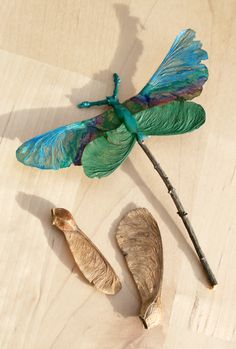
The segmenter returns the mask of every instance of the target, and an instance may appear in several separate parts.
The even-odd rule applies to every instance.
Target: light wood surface
[[[236,269],[235,265],[236,253],[235,211],[236,207],[236,125],[235,96],[236,74],[236,0],[207,0],[144,0],[119,1],[97,0],[8,0],[0,3],[0,157],[1,161],[0,180],[1,223],[0,248],[0,347],[13,349],[112,349],[179,349],[199,348],[232,349],[236,347]],[[112,176],[99,180],[86,179],[82,168],[75,167],[55,172],[25,167],[16,161],[15,150],[25,140],[57,126],[96,115],[100,110],[79,111],[75,106],[81,100],[103,98],[112,90],[112,72],[118,72],[122,79],[121,100],[134,94],[145,84],[160,63],[178,32],[187,27],[194,28],[209,54],[208,64],[210,77],[198,102],[207,110],[207,121],[204,127],[189,135],[149,139],[147,143],[172,180],[189,214],[202,246],[217,277],[219,284],[215,291],[208,290],[202,271],[180,220],[163,184],[140,149],[136,147],[129,158]],[[164,254],[164,272],[162,297],[163,317],[161,325],[148,331],[143,329],[138,318],[139,301],[137,292],[115,240],[116,227],[122,216],[134,207],[146,207],[158,222],[162,234]],[[92,288],[77,272],[63,235],[51,226],[50,210],[54,207],[64,207],[71,211],[79,226],[101,250],[121,279],[124,288],[115,296],[106,296]]]

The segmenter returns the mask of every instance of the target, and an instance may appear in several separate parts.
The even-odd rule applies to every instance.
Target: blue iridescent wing
[[[128,156],[136,141],[136,137],[128,131],[124,124],[123,124],[115,130],[107,132],[103,136],[96,139],[88,144],[85,149],[83,153],[82,160],[82,164],[86,175],[91,178],[95,177],[99,178],[107,176],[116,170],[120,165]]]
[[[193,102],[185,101],[175,101],[168,104],[152,107],[134,114],[134,116],[138,124],[139,129],[147,136],[152,135],[174,135],[181,134],[193,131],[200,127],[205,121],[205,111],[200,105]]]
[[[76,165],[81,165],[81,159],[83,151],[87,144],[96,138],[101,136],[108,130],[117,128],[121,123],[114,110],[111,109],[91,119],[66,125],[38,136],[25,142],[17,149],[16,154],[17,159],[25,165],[36,167],[42,169],[52,169],[56,170],[62,168],[69,167],[72,163]]]
[[[208,68],[200,62],[208,58],[207,52],[202,49],[202,45],[200,41],[195,40],[195,31],[188,29],[179,33],[174,42],[167,55],[156,72],[154,74],[145,87],[140,91],[138,95],[125,102],[125,106],[129,108],[131,112],[135,112],[158,105],[163,105],[175,100],[190,100],[197,96],[201,93],[203,84],[205,83],[208,78]]]

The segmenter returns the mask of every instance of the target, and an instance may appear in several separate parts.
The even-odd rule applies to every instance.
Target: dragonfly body
[[[139,129],[137,121],[133,115],[129,110],[128,108],[127,108],[119,102],[115,102],[117,103],[111,104],[111,105],[114,109],[116,113],[121,120],[125,125],[127,129],[130,133],[135,135],[138,141],[143,141],[145,137],[142,131]]]
[[[87,101],[83,102],[78,105],[79,108],[89,108],[93,106],[109,105],[109,106],[113,107],[114,110],[117,116],[120,120],[125,125],[127,129],[131,134],[135,135],[136,139],[141,142],[144,141],[145,136],[139,127],[137,121],[130,110],[123,104],[119,102],[118,96],[119,90],[119,86],[121,81],[117,73],[113,73],[113,77],[115,85],[113,95],[111,96],[106,97],[106,99],[93,102],[89,102]]]

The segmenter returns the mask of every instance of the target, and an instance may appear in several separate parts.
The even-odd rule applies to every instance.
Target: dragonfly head
[[[117,97],[113,96],[108,96],[106,97],[107,103],[109,106],[112,106],[116,104],[119,104],[119,101]]]

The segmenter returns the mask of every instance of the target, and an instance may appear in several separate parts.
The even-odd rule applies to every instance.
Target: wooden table
[[[65,349],[129,349],[182,349],[197,348],[232,349],[236,347],[236,271],[235,194],[236,138],[235,86],[236,82],[236,1],[142,0],[119,1],[97,0],[9,0],[1,3],[0,14],[0,109],[1,207],[0,262],[0,347],[13,349]],[[202,104],[207,112],[207,123],[195,133],[179,136],[148,139],[147,143],[168,173],[188,211],[202,246],[217,277],[219,284],[215,291],[209,289],[188,237],[163,184],[137,145],[129,158],[112,176],[99,180],[86,178],[81,167],[73,167],[59,171],[42,171],[24,166],[16,161],[15,150],[25,140],[60,125],[96,115],[102,109],[78,110],[76,104],[86,99],[98,99],[110,94],[113,86],[112,73],[117,71],[122,79],[120,99],[124,100],[139,91],[157,68],[179,31],[189,27],[194,28],[209,54],[208,64],[210,76],[202,94],[196,101]],[[163,318],[160,326],[149,331],[143,329],[138,318],[139,300],[137,292],[115,240],[116,227],[122,216],[134,207],[147,207],[160,224],[164,247],[164,280],[162,296]],[[122,280],[123,288],[116,296],[105,296],[88,285],[77,271],[62,234],[51,226],[50,209],[54,207],[65,207],[73,213],[79,225],[106,256]]]

